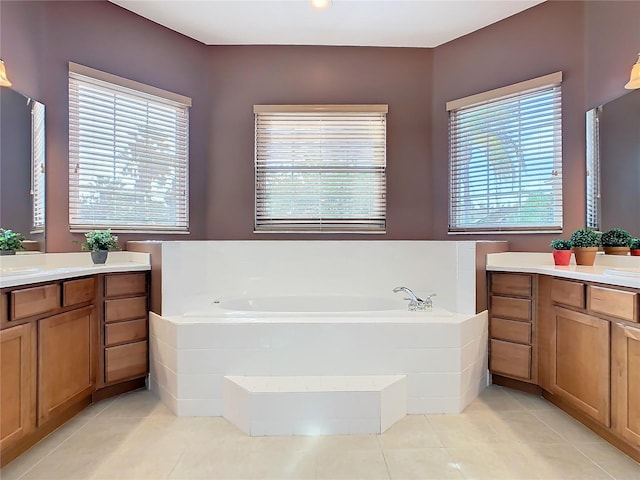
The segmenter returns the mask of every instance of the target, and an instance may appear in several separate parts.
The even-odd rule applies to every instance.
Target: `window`
[[[72,231],[85,231],[97,228],[111,228],[116,231],[173,232],[188,232],[188,107],[192,104],[189,98],[75,64],[70,62],[69,69],[69,223]]]
[[[45,225],[45,118],[45,106],[41,103],[32,100],[31,113],[32,128],[31,163],[31,184],[32,206],[32,226],[31,233],[40,233],[44,231]]]
[[[280,106],[258,105],[254,107],[255,119],[255,232],[326,232],[385,233],[386,224],[386,105],[286,105]]]
[[[600,229],[600,154],[599,131],[599,120],[602,109],[602,105],[587,112],[586,117],[586,153],[587,167],[586,190],[586,227],[592,228],[598,230]]]
[[[562,73],[557,73],[448,103],[449,119],[450,202],[449,231],[453,233],[472,232],[501,232],[558,231],[562,229],[562,174],[561,87]]]

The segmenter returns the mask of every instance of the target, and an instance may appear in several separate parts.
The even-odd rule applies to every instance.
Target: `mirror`
[[[636,237],[640,237],[640,215],[638,211],[640,207],[640,90],[634,90],[587,113],[587,225],[604,231],[617,227],[627,230]]]
[[[0,227],[19,232],[28,240],[24,244],[27,250],[45,250],[45,112],[44,104],[26,97],[12,89],[3,87],[0,91]]]

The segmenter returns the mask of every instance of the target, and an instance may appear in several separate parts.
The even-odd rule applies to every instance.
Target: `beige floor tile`
[[[389,473],[383,456],[382,451],[366,450],[343,450],[345,451],[323,452],[319,453],[316,457],[316,478],[327,480],[354,480],[358,479],[367,480],[389,479]]]
[[[462,445],[447,449],[452,462],[462,473],[465,479],[510,480],[527,480],[540,478],[537,470],[523,454],[519,444],[490,444]]]
[[[521,443],[543,443],[547,444],[562,443],[566,443],[565,439],[563,438],[546,424],[532,414],[526,411],[508,411],[506,412],[496,412],[496,420],[492,423],[492,427],[500,434],[504,436],[505,441],[510,440]]]
[[[613,446],[608,444],[589,444],[581,443],[575,447],[606,471],[617,480],[640,480],[640,463],[635,461]]]
[[[496,421],[496,416],[491,414],[489,410],[482,410],[482,415],[477,412],[472,414],[446,415],[427,415],[426,417],[433,430],[441,441],[443,446],[448,447],[481,444],[487,443],[491,444],[498,443],[505,443],[504,433],[498,432],[493,426]]]
[[[477,410],[497,410],[501,411],[512,410],[524,410],[525,406],[507,393],[504,388],[493,385],[484,389],[477,398],[468,405],[463,412],[468,413]]]
[[[385,450],[384,454],[390,474],[391,480],[418,480],[463,479],[462,474],[457,466],[452,460],[448,452],[443,448],[425,448],[423,449],[399,449]]]
[[[535,444],[531,444],[521,445],[521,448],[527,458],[536,465],[541,478],[551,480],[612,480],[611,476],[572,445],[553,445]]]
[[[555,409],[542,411],[532,411],[530,412],[538,418],[570,443],[574,444],[583,443],[593,443],[606,444],[607,442],[573,418],[559,409]]]
[[[56,451],[44,459],[22,477],[21,480],[85,480],[90,479],[100,466],[103,461],[103,457],[97,454],[93,453],[88,454],[81,451],[74,453],[67,453],[63,454]]]
[[[443,445],[438,435],[427,419],[424,415],[409,415],[400,420],[379,437],[383,449],[387,450],[392,449],[413,449],[443,447]]]
[[[173,416],[172,412],[160,402],[158,398],[149,390],[139,390],[131,393],[124,394],[118,397],[99,413],[99,417],[146,417],[152,415],[158,415]]]
[[[509,396],[513,398],[527,410],[552,410],[557,408],[556,406],[541,396],[506,388],[504,390]]]

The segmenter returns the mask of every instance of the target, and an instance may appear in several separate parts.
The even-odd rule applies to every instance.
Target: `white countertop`
[[[109,252],[106,264],[93,264],[89,252],[79,253],[52,253],[25,255],[0,256],[0,288],[27,285],[37,283],[103,273],[108,273],[134,271],[145,271],[150,270],[150,255],[146,253],[132,252]]]
[[[640,257],[607,255],[598,253],[594,266],[576,266],[574,256],[569,266],[554,266],[552,253],[536,253],[506,252],[487,255],[486,267],[487,271],[501,271],[505,272],[542,274],[565,278],[594,282],[616,286],[632,287],[640,289]]]

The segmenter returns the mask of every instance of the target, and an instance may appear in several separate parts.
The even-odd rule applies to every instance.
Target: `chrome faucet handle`
[[[418,305],[418,309],[421,310],[431,310],[433,307],[433,302],[432,297],[437,295],[435,293],[431,293],[433,294],[426,295],[425,299],[421,300]]]

